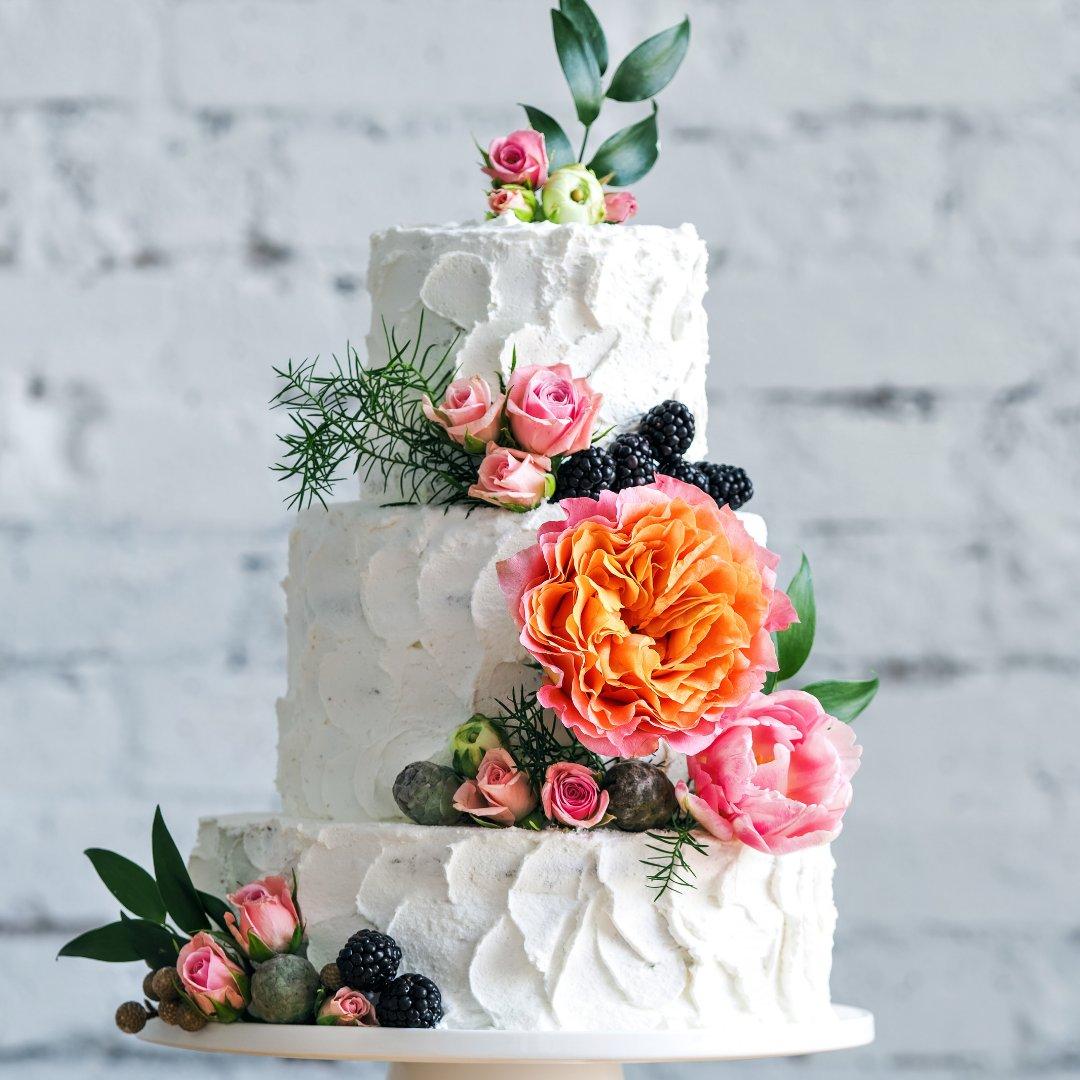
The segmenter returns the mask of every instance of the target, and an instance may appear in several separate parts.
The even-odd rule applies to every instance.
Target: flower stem
[[[586,125],[584,131],[583,139],[579,153],[579,163],[584,164],[584,160],[585,152],[591,128],[591,125]]]

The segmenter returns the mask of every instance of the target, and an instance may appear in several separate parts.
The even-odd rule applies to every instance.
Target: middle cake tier
[[[278,787],[287,815],[347,821],[402,821],[392,794],[393,782],[404,765],[417,760],[447,761],[449,734],[476,711],[488,712],[515,689],[535,689],[540,675],[530,666],[497,581],[496,564],[533,543],[540,522],[563,514],[555,503],[524,515],[484,509],[413,507],[386,508],[364,500],[305,511],[291,535],[287,595],[288,690],[279,703]],[[754,514],[738,515],[758,542],[765,543],[764,522]]]

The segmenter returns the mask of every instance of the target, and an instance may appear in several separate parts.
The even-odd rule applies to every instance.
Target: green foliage
[[[132,919],[121,913],[121,920],[133,948],[144,961],[153,969],[176,964],[181,942],[171,931],[161,924],[142,919]]]
[[[879,679],[875,676],[868,680],[860,681],[824,681],[813,683],[803,687],[803,691],[817,698],[826,712],[844,722],[849,723],[856,719],[868,706],[876,695],[879,685]]]
[[[579,121],[587,127],[591,125],[599,115],[602,97],[601,76],[597,60],[592,50],[570,19],[559,10],[552,8],[551,15],[554,40],[560,63],[570,89]]]
[[[294,481],[297,486],[286,503],[301,509],[317,500],[322,504],[335,485],[342,466],[352,460],[353,470],[366,480],[375,475],[392,498],[390,505],[480,505],[466,493],[476,478],[477,464],[472,454],[448,439],[443,431],[427,420],[422,409],[422,395],[439,402],[453,376],[452,351],[457,339],[444,346],[430,345],[422,349],[423,321],[421,317],[414,340],[398,344],[394,331],[383,326],[389,359],[381,368],[364,368],[356,351],[349,346],[344,363],[334,357],[334,367],[326,375],[317,371],[317,360],[274,370],[284,386],[272,400],[272,406],[287,409],[294,429],[278,438],[286,448],[280,463],[273,467],[283,481]]]
[[[559,6],[561,11],[572,24],[595,57],[600,75],[606,72],[608,65],[608,48],[605,34],[597,17],[585,0],[560,0]]]
[[[58,957],[80,957],[105,962],[132,962],[142,958],[142,954],[134,945],[124,922],[117,921],[81,934],[63,946],[58,953]]]
[[[642,101],[655,96],[671,81],[685,57],[690,41],[690,23],[687,17],[682,22],[647,39],[630,52],[618,66],[605,96],[611,99],[626,102]]]
[[[515,690],[508,701],[498,703],[499,712],[492,720],[506,732],[507,746],[519,767],[527,773],[534,790],[540,792],[547,769],[551,764],[562,761],[579,763],[596,772],[603,772],[603,763],[600,757],[585,747],[573,737],[572,733],[540,705],[535,692]]]
[[[125,909],[140,917],[159,924],[165,922],[166,910],[154,878],[139,865],[119,854],[104,849],[92,848],[85,852],[106,887]]]
[[[575,156],[571,143],[558,121],[545,112],[532,106],[523,104],[530,127],[544,135],[550,170],[553,171],[563,166],[574,162]]]
[[[181,929],[191,933],[211,928],[197,891],[192,883],[185,864],[166,826],[161,810],[157,806],[152,827],[151,842],[155,875],[162,898],[169,913]]]
[[[644,119],[622,129],[603,142],[590,162],[588,167],[601,179],[610,178],[607,182],[619,187],[628,186],[647,174],[655,163],[659,154],[659,135],[657,123],[657,107],[654,101],[652,114]]]
[[[808,561],[803,554],[799,569],[786,590],[800,620],[776,635],[779,669],[776,681],[785,681],[793,677],[804,665],[812,649],[816,627],[816,608],[812,577]]]
[[[654,857],[642,860],[643,865],[649,870],[647,880],[654,893],[654,902],[658,900],[667,892],[697,887],[692,879],[697,876],[687,858],[687,848],[707,856],[708,849],[704,842],[693,834],[697,824],[689,816],[679,812],[673,816],[669,831],[645,833],[652,843],[647,845],[649,850],[656,853]]]
[[[197,889],[199,900],[210,919],[224,932],[228,933],[228,928],[224,917],[230,910],[229,906],[222,899]]]

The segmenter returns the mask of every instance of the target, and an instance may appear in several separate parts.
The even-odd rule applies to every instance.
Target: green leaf
[[[522,104],[531,128],[543,134],[551,171],[575,161],[575,155],[570,141],[558,121],[543,111],[531,106]]]
[[[228,927],[224,917],[232,910],[223,900],[211,894],[196,890],[197,894],[205,912],[222,931],[228,934]]]
[[[262,963],[271,959],[276,955],[262,940],[254,931],[249,931],[248,936],[248,948],[247,953],[253,963]]]
[[[647,39],[630,52],[618,66],[607,92],[607,98],[628,102],[645,100],[656,95],[671,81],[684,58],[690,42],[690,23],[687,17],[682,22]]]
[[[560,0],[560,10],[570,20],[594,55],[601,75],[606,72],[609,60],[606,38],[598,18],[585,0]]]
[[[767,672],[765,680],[761,692],[766,695],[772,693],[776,686],[777,680],[777,672]]]
[[[210,925],[198,893],[191,880],[183,860],[168,830],[159,807],[157,806],[152,829],[152,848],[154,868],[159,890],[168,911],[181,929],[190,933],[208,929]]]
[[[657,122],[657,107],[654,101],[652,115],[617,132],[601,144],[588,166],[599,178],[610,177],[609,183],[618,188],[633,183],[645,175],[656,162],[659,152],[659,136]]]
[[[602,96],[600,73],[596,58],[568,17],[556,8],[551,11],[554,39],[561,66],[572,94],[578,119],[587,126],[595,121],[600,111]]]
[[[810,653],[814,640],[816,624],[816,609],[811,571],[808,561],[804,554],[798,571],[788,587],[787,593],[801,621],[776,634],[779,668],[777,681],[784,681],[793,677],[804,665]]]
[[[159,923],[165,922],[166,910],[154,878],[140,866],[123,856],[105,849],[91,848],[85,852],[105,886],[120,903],[134,915]]]
[[[58,953],[58,957],[81,957],[106,962],[130,962],[142,959],[141,954],[132,944],[125,925],[121,920],[81,934],[63,946]]]
[[[875,676],[868,680],[860,681],[822,681],[805,686],[802,690],[818,699],[827,713],[846,723],[850,723],[858,717],[872,701],[879,687],[879,679]]]
[[[141,919],[131,919],[122,914],[121,920],[132,947],[150,967],[156,969],[162,967],[175,965],[179,951],[179,945],[171,932],[160,924]]]

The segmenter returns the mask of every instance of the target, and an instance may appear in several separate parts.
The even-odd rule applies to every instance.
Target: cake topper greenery
[[[536,106],[522,105],[530,127],[493,140],[485,151],[481,146],[484,173],[493,181],[488,197],[488,218],[511,214],[523,222],[548,220],[557,223],[624,223],[637,212],[637,199],[628,191],[605,191],[605,187],[626,188],[646,175],[657,160],[660,148],[657,96],[675,76],[690,44],[690,23],[688,18],[640,43],[626,55],[604,87],[609,61],[607,37],[596,15],[585,0],[562,0],[551,13],[554,44],[583,131],[577,152],[558,120]],[[636,103],[651,101],[648,114],[609,136],[587,158],[590,136],[605,101]]]

